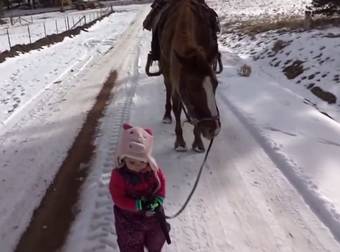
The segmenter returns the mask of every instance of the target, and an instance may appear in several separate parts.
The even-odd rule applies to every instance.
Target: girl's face
[[[142,161],[126,157],[125,159],[124,159],[128,169],[133,170],[131,171],[139,172],[146,168],[147,166],[147,162]]]

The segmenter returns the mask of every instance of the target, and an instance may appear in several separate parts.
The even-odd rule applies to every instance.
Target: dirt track
[[[104,84],[102,89],[98,95],[95,104],[88,114],[84,124],[67,155],[54,180],[48,189],[39,207],[35,210],[30,224],[21,238],[15,250],[17,252],[49,252],[58,251],[63,245],[73,221],[79,210],[76,206],[81,187],[87,176],[89,165],[94,154],[95,146],[93,144],[100,118],[102,117],[107,104],[111,97],[111,92],[115,84],[117,77],[117,72],[113,71]]]

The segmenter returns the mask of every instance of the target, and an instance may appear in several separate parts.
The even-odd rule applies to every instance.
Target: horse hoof
[[[204,153],[205,152],[205,148],[204,147],[200,147],[196,146],[197,147],[193,147],[193,150],[198,153]]]
[[[187,151],[187,147],[185,146],[179,146],[175,147],[175,150],[178,152],[186,152]]]
[[[162,121],[164,124],[171,124],[172,123],[172,119],[167,117],[164,117]]]

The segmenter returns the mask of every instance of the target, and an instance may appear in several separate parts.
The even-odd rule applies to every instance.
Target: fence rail
[[[49,35],[62,33],[62,32],[74,29],[87,23],[97,20],[113,11],[112,6],[100,9],[93,12],[90,12],[84,15],[78,16],[72,15],[68,15],[58,18],[51,19],[47,19],[42,22],[34,22],[33,17],[29,18],[15,17],[17,18],[10,19],[12,26],[10,26],[0,29],[0,51],[10,50],[14,46],[20,44],[30,44]],[[21,24],[17,26],[14,24]]]
[[[30,19],[21,17],[22,16],[16,17],[12,17],[12,16],[8,19],[10,19],[10,24],[12,25],[16,25],[14,24],[19,23],[21,25],[29,24],[33,23],[33,16],[30,17]]]
[[[82,16],[84,17],[80,17],[79,20],[75,23],[73,23],[73,26],[69,29],[73,29],[78,26],[81,25],[81,24],[83,20],[85,24],[86,22],[86,16]]]

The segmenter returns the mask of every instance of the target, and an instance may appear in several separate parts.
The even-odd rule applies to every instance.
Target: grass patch
[[[294,31],[296,32],[301,31],[305,31],[304,26],[304,16],[291,16],[287,17],[279,16],[274,17],[258,19],[259,18],[252,18],[248,20],[233,21],[231,22],[226,21],[222,23],[222,29],[224,33],[233,33],[237,32],[246,35],[254,36],[254,35],[265,32],[275,30]],[[313,16],[313,28],[318,29],[322,29],[330,25],[335,26],[340,26],[340,17],[331,17]]]
[[[274,18],[252,19],[242,21],[227,23],[223,23],[222,26],[223,30],[227,32],[231,31],[235,32],[235,30],[243,34],[251,35],[255,35],[261,33],[273,30],[278,30],[283,29],[294,30],[303,27],[304,19],[300,15],[296,17]]]

